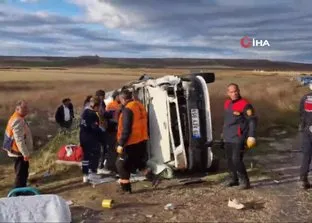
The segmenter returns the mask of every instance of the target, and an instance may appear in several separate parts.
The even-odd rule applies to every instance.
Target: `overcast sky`
[[[107,57],[158,57],[223,58],[270,59],[270,60],[304,62],[312,63],[312,0],[185,0],[0,0],[0,55],[7,55],[22,56],[26,55],[53,56],[66,56],[97,55]],[[241,47],[240,39],[245,36],[257,39],[268,40],[270,46],[245,48]]]

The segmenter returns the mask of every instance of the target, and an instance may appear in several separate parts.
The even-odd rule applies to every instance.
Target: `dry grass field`
[[[285,200],[279,198],[277,191],[286,191],[290,188],[259,188],[246,192],[238,192],[232,189],[226,190],[218,185],[213,184],[190,187],[169,187],[174,181],[167,183],[168,189],[164,188],[154,190],[145,185],[138,184],[135,188],[141,191],[137,194],[129,195],[129,200],[114,193],[114,185],[102,185],[95,189],[81,185],[81,177],[78,168],[63,168],[61,173],[59,169],[54,169],[53,176],[38,187],[45,193],[57,193],[73,201],[78,206],[72,209],[77,221],[83,219],[98,221],[102,220],[111,221],[235,221],[257,221],[266,222],[274,219],[278,221],[287,220],[289,210],[284,209],[288,214],[281,216],[279,212]],[[34,68],[25,70],[0,70],[0,128],[3,129],[9,116],[13,112],[15,102],[20,99],[26,99],[29,103],[31,111],[29,117],[37,148],[49,149],[49,146],[41,147],[49,141],[47,135],[56,135],[57,127],[53,120],[55,110],[63,98],[70,97],[77,111],[79,110],[86,95],[92,94],[99,89],[109,91],[137,78],[145,73],[157,78],[167,74],[189,74],[189,69],[99,69],[95,68],[47,69]],[[307,88],[298,87],[298,83],[290,80],[291,76],[300,73],[292,72],[266,72],[218,70],[205,70],[216,74],[216,82],[208,85],[211,99],[214,135],[218,140],[222,124],[223,104],[227,84],[234,82],[240,85],[242,96],[250,100],[254,106],[259,119],[258,136],[265,137],[275,136],[274,130],[286,130],[288,139],[294,137],[298,122],[298,105],[301,96],[308,92]],[[2,152],[1,154],[0,181],[0,196],[6,196],[12,182],[12,165]],[[226,204],[229,195],[241,197],[245,201],[252,202],[258,199],[265,203],[259,210],[254,203],[251,209],[240,213],[227,209]],[[46,170],[45,166],[52,163],[53,159],[50,153],[41,150],[31,163],[31,171],[41,172]],[[106,196],[112,197],[125,205],[119,209],[110,211],[106,210],[102,211],[99,202]],[[170,212],[163,211],[163,205],[174,201],[178,206],[176,211]],[[264,141],[257,149],[267,151],[269,147],[274,150]],[[55,145],[66,143],[70,140],[63,136]],[[267,153],[259,159],[270,160]],[[207,211],[197,210],[207,205]],[[310,196],[299,194],[307,200]],[[299,220],[311,220],[308,216]],[[281,145],[286,148],[287,143]],[[0,134],[2,140],[3,130]],[[35,178],[41,177],[39,173]],[[191,211],[192,215],[186,214]]]
[[[34,68],[25,70],[0,70],[0,115],[5,119],[12,111],[14,104],[17,100],[22,98],[29,101],[33,113],[45,113],[52,115],[63,97],[68,97],[72,98],[75,108],[80,107],[85,96],[93,93],[98,89],[104,89],[108,91],[121,86],[128,81],[137,79],[141,75],[145,73],[157,77],[168,74],[186,74],[191,71],[184,69],[110,69],[86,68],[78,68],[59,70]],[[208,85],[211,96],[214,120],[216,129],[218,129],[219,121],[222,120],[220,109],[222,110],[222,104],[225,97],[225,93],[226,85],[231,82],[237,82],[241,87],[241,93],[253,103],[262,121],[272,123],[285,121],[279,112],[286,114],[296,112],[300,96],[308,90],[305,88],[298,88],[296,83],[289,80],[291,75],[296,74],[296,72],[263,73],[250,71],[209,70],[208,70],[216,73],[216,82]]]

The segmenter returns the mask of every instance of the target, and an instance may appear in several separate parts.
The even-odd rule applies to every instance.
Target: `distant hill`
[[[312,64],[285,62],[281,62],[266,60],[229,59],[195,59],[173,58],[143,58],[145,59],[137,58],[105,58],[97,56],[66,57],[24,57],[0,56],[0,68],[18,68],[41,67],[58,67],[62,68],[71,67],[85,67],[130,68],[136,68],[140,67],[151,68],[213,68],[236,69],[251,69],[274,70],[312,70]]]

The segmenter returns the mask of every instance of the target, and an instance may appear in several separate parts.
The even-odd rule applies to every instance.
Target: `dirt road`
[[[229,222],[295,222],[312,221],[311,208],[312,208],[310,192],[302,192],[298,186],[298,171],[301,154],[293,143],[293,139],[286,138],[279,141],[268,143],[270,152],[264,155],[254,156],[251,158],[257,161],[259,166],[265,166],[259,177],[259,173],[253,176],[252,171],[250,173],[253,186],[253,189],[246,191],[240,191],[235,188],[225,188],[222,184],[209,181],[199,184],[184,186],[178,185],[178,180],[171,180],[160,185],[158,189],[152,189],[148,183],[137,183],[134,187],[135,194],[125,196],[121,196],[115,193],[115,185],[103,185],[96,189],[75,189],[74,191],[60,193],[65,197],[73,199],[72,195],[82,195],[90,198],[83,201],[80,198],[74,201],[78,207],[71,207],[76,222],[83,220],[92,222],[97,221],[129,222],[134,221],[175,222],[198,222],[202,221]],[[246,209],[241,211],[228,208],[227,203],[229,198],[236,198],[246,205]],[[111,210],[103,210],[101,207],[101,200],[105,198],[113,198],[116,202],[116,208]],[[171,203],[176,207],[172,210],[165,210],[164,205]]]
[[[82,185],[79,168],[66,173],[61,173],[57,176],[52,176],[42,183],[39,187],[43,193],[55,193],[74,203],[71,207],[72,215],[74,222],[132,222],[136,221],[153,222],[198,222],[202,221],[225,222],[297,222],[312,222],[312,205],[310,192],[302,192],[298,186],[298,171],[301,154],[293,143],[293,139],[286,138],[276,142],[267,142],[267,152],[256,156],[247,155],[246,160],[248,166],[251,159],[256,161],[256,166],[266,167],[255,172],[251,169],[250,174],[253,187],[251,190],[241,191],[236,188],[225,188],[222,183],[212,180],[209,175],[204,182],[187,186],[179,185],[178,179],[162,182],[156,189],[152,188],[149,182],[140,182],[133,185],[134,194],[123,196],[116,193],[116,183],[102,184],[93,188],[89,185]],[[235,198],[246,205],[246,210],[237,210],[227,207],[228,198]],[[7,188],[10,183],[6,179],[12,175],[12,170],[1,168],[1,189]],[[101,204],[102,199],[114,199],[116,203],[115,209],[102,209]],[[165,211],[164,206],[169,203],[173,204],[174,209]]]

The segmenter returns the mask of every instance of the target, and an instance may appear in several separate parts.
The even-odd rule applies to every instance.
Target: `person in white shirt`
[[[62,129],[70,129],[72,125],[74,117],[74,113],[73,106],[71,102],[71,99],[67,98],[66,98],[62,100],[62,105],[59,106],[56,112],[55,117],[56,122],[59,124]]]

